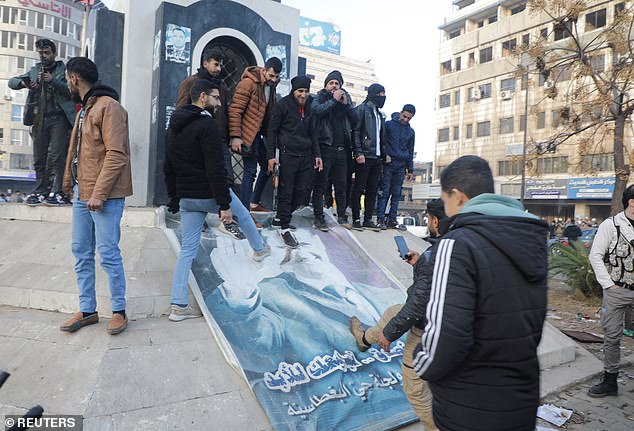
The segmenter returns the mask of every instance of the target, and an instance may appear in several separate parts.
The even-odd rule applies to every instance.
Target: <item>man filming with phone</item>
[[[38,39],[35,44],[40,60],[27,73],[11,78],[7,85],[14,90],[29,89],[23,119],[23,125],[31,126],[31,135],[33,139],[33,156],[36,179],[35,187],[25,200],[26,204],[32,206],[43,204],[58,206],[71,204],[68,198],[62,191],[62,187],[68,144],[69,132],[74,121],[76,110],[67,87],[64,62],[56,60],[56,45],[49,39]]]

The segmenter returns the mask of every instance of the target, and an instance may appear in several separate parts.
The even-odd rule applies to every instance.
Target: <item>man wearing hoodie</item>
[[[328,230],[323,213],[324,199],[324,191],[329,179],[334,186],[337,205],[338,222],[345,227],[350,228],[345,212],[346,208],[346,199],[348,154],[357,133],[357,117],[352,106],[352,101],[349,94],[341,88],[344,82],[342,75],[337,69],[327,75],[324,82],[324,88],[318,92],[311,105],[312,118],[311,136],[313,140],[318,143],[323,162],[323,170],[316,174],[312,200],[314,215],[314,228],[324,231]]]
[[[386,150],[387,152],[386,161],[383,166],[382,193],[379,198],[377,209],[377,223],[382,230],[398,227],[397,218],[398,207],[401,197],[402,185],[404,180],[411,181],[413,177],[413,164],[415,137],[414,131],[409,124],[416,111],[414,105],[405,104],[396,121],[393,119],[385,123],[387,140]],[[385,211],[388,199],[390,199],[390,209],[386,225],[385,221]]]
[[[309,95],[311,80],[307,76],[301,75],[291,79],[291,93],[285,97],[275,106],[269,123],[267,145],[268,169],[271,173],[279,162],[279,181],[277,216],[280,222],[282,239],[287,246],[295,249],[299,244],[290,231],[295,228],[290,224],[292,213],[303,201],[313,169],[322,170],[322,162],[318,143],[311,140],[309,131],[310,121],[310,105],[313,98]],[[279,161],[274,153],[279,149]]]
[[[165,160],[165,180],[170,200],[169,209],[173,212],[180,212],[182,225],[181,248],[174,272],[172,287],[170,320],[178,321],[201,316],[198,312],[188,305],[187,286],[192,263],[197,254],[204,222],[208,213],[218,214],[222,223],[232,223],[232,211],[236,216],[254,252],[252,258],[259,263],[270,253],[270,247],[264,244],[248,211],[228,186],[224,166],[224,148],[217,125],[211,114],[220,103],[219,85],[208,80],[197,80],[190,89],[190,97],[193,103],[176,110],[172,115],[168,130]]]
[[[263,137],[267,135],[268,121],[276,101],[275,90],[280,78],[282,63],[278,57],[273,57],[267,60],[264,67],[251,66],[246,68],[242,75],[241,81],[237,85],[231,105],[228,110],[229,126],[232,152],[242,154],[244,170],[241,187],[240,198],[246,207],[254,211],[269,211],[260,204],[261,196],[268,179],[268,161],[266,155],[266,149]],[[260,170],[256,181],[256,175],[259,164]],[[255,180],[255,189],[252,187]]]
[[[125,311],[126,302],[125,298],[126,284],[123,263],[119,247],[120,233],[120,221],[123,213],[125,197],[132,195],[128,117],[126,110],[119,103],[119,97],[115,90],[99,83],[98,69],[92,61],[83,57],[73,57],[66,64],[66,77],[68,88],[75,102],[81,103],[81,110],[76,117],[69,145],[63,184],[64,193],[73,194],[72,207],[72,252],[76,260],[75,269],[79,291],[80,311],[60,327],[62,331],[75,332],[84,326],[97,323],[98,319],[95,286],[95,248],[99,251],[101,266],[107,274],[112,306],[112,317],[107,326],[107,332],[112,335],[119,334],[127,328],[128,320]]]
[[[383,160],[390,164],[390,156],[386,154],[386,143],[387,139],[384,116],[380,110],[384,105],[386,97],[384,87],[376,83],[369,86],[366,100],[355,109],[359,120],[359,134],[355,141],[353,150],[355,161],[355,179],[351,197],[351,203],[353,223],[353,227],[359,229],[364,228],[379,230],[378,225],[372,221],[372,214],[374,210]],[[360,220],[361,195],[365,195],[364,206],[364,222]]]
[[[527,213],[519,202],[510,198],[493,194],[494,182],[488,162],[476,156],[463,156],[451,163],[440,175],[441,194],[447,216],[454,218],[449,231],[432,248],[430,263],[433,267],[426,313],[427,321],[424,332],[414,354],[414,369],[419,376],[428,382],[433,396],[433,414],[436,425],[442,431],[488,430],[534,431],[539,400],[539,368],[537,348],[541,338],[547,303],[547,225],[534,215]]]

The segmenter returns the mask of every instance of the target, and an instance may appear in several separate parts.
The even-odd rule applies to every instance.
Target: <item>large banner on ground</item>
[[[370,258],[347,230],[330,221],[332,231],[325,233],[311,228],[312,214],[305,214],[310,217],[295,216],[293,222],[298,228],[295,234],[301,246],[293,251],[285,246],[276,228],[266,227],[260,232],[272,249],[272,254],[259,264],[250,259],[252,253],[246,240],[237,241],[212,227],[204,231],[199,253],[192,270],[208,311],[213,318],[212,329],[219,329],[230,347],[229,357],[235,357],[275,430],[376,430],[391,429],[417,419],[402,392],[401,360],[404,340],[396,341],[390,353],[374,348],[360,354],[348,327],[350,316],[358,316],[363,323],[369,326],[375,323],[386,308],[405,301],[405,296],[398,286]],[[180,240],[180,226],[177,220],[167,221]],[[217,218],[209,216],[208,225],[217,224]]]

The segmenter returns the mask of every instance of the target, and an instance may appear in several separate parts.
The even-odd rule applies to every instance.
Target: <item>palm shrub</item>
[[[552,247],[549,262],[549,271],[551,275],[561,274],[565,277],[567,282],[575,291],[579,291],[586,297],[602,297],[602,289],[600,285],[597,281],[592,267],[589,260],[589,249],[583,246],[582,242],[578,242],[575,246],[566,246],[556,242]]]

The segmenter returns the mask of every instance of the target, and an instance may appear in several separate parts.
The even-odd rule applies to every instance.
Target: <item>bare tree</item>
[[[546,139],[531,144],[535,156],[556,151],[563,145],[574,145],[581,159],[596,155],[614,155],[615,186],[611,206],[612,214],[622,210],[620,198],[631,175],[630,154],[624,142],[626,124],[631,124],[631,118],[634,111],[634,6],[631,1],[607,5],[608,9],[604,9],[596,13],[587,10],[598,1],[570,0],[528,0],[528,13],[546,18],[552,22],[551,34],[542,33],[541,37],[518,51],[527,54],[534,60],[534,70],[546,84],[546,97],[554,99],[558,106],[556,119],[559,123],[557,130]],[[546,43],[547,39],[555,41]]]

